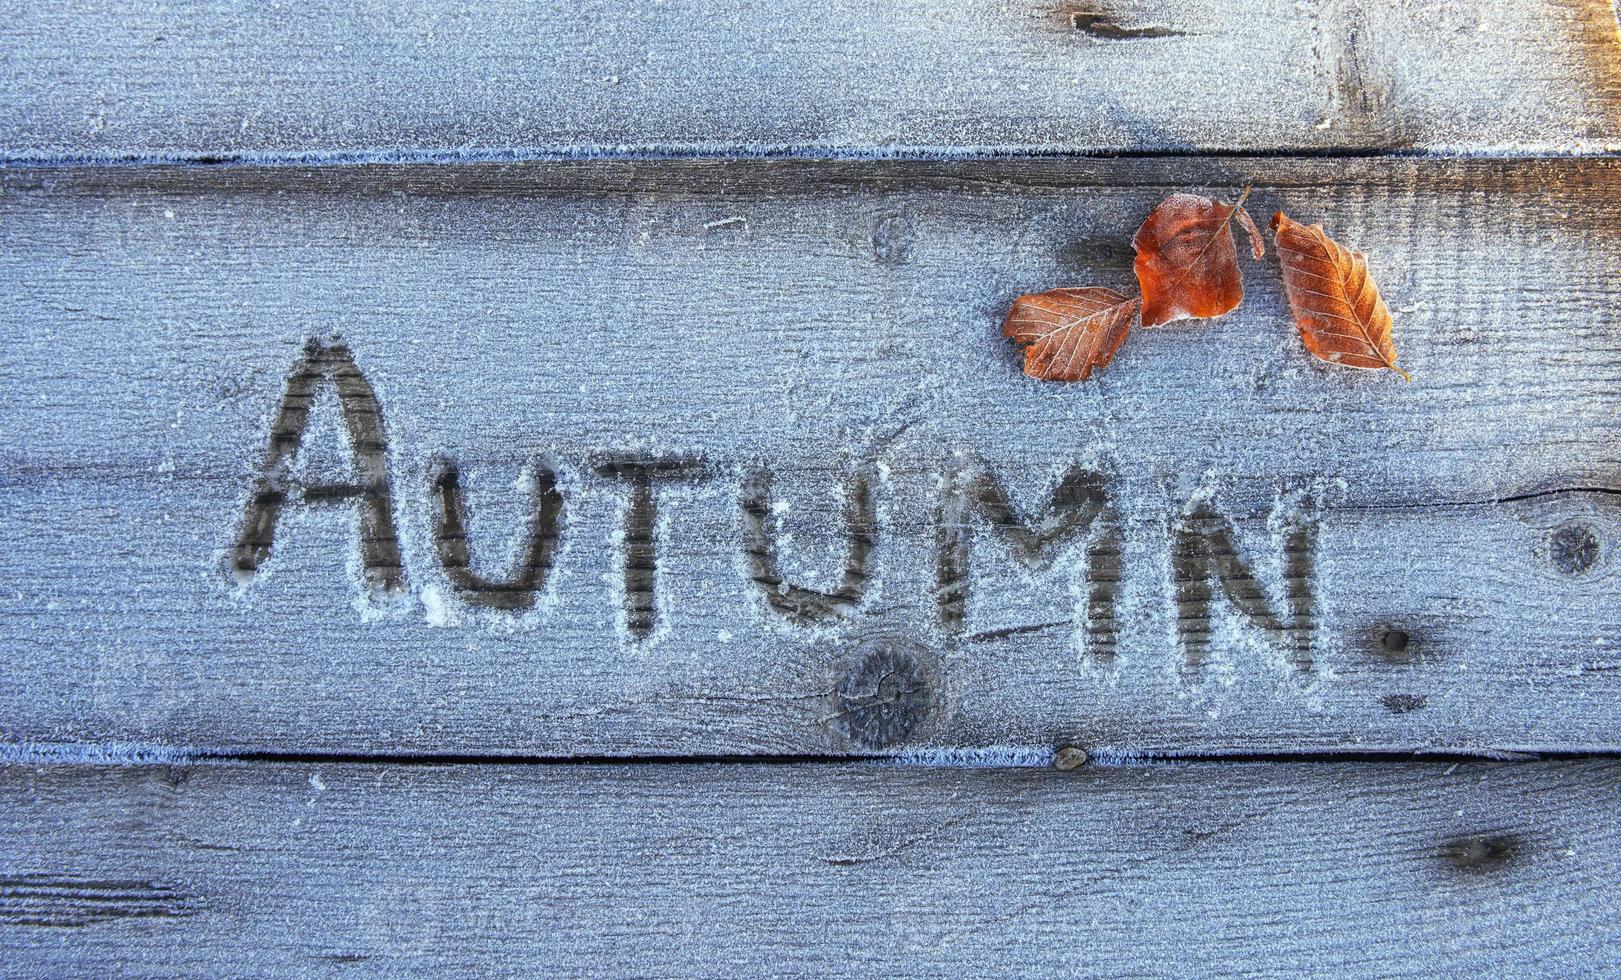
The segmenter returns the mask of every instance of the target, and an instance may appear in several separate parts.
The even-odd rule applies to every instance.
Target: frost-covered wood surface
[[[978,0],[950,3],[817,0],[813,2],[491,3],[203,0],[136,6],[76,0],[4,0],[0,13],[0,153],[11,158],[286,156],[736,152],[970,154],[993,150],[1050,152],[1316,149],[1523,152],[1605,151],[1621,146],[1621,47],[1612,0],[1107,0]]]
[[[8,312],[0,494],[0,731],[6,742],[151,743],[197,750],[575,756],[866,752],[1081,744],[1094,752],[1615,747],[1621,688],[1616,296],[1621,230],[1616,161],[1186,159],[924,163],[684,162],[392,167],[25,169],[0,174],[0,305]],[[1065,387],[1026,380],[998,327],[1012,296],[1063,284],[1130,285],[1130,231],[1169,190],[1208,188],[1229,198],[1252,181],[1257,214],[1282,207],[1368,252],[1414,381],[1326,366],[1305,355],[1290,323],[1273,258],[1243,266],[1249,296],[1237,314],[1213,323],[1139,332],[1094,381]]]
[[[559,975],[1063,975],[1608,975],[1621,968],[1612,885],[1621,870],[1621,769],[1613,762],[1492,765],[1225,765],[1064,773],[825,766],[450,767],[259,764],[186,768],[6,767],[0,795],[6,862],[0,887],[0,930],[8,974],[144,976]]]
[[[0,872],[0,975],[1308,975],[1603,975],[1621,972],[1616,906],[1621,763],[1621,49],[1615,0],[1218,0],[565,4],[0,1]],[[1091,382],[1055,386],[1026,379],[1000,324],[1014,296],[1065,285],[1132,289],[1130,237],[1155,202],[1177,190],[1234,198],[1249,184],[1256,218],[1281,208],[1367,254],[1413,383],[1312,360],[1290,322],[1275,255],[1241,264],[1247,298],[1230,318],[1138,332]]]

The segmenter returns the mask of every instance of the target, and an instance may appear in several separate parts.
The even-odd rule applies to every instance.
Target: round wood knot
[[[844,672],[835,689],[838,710],[834,718],[846,738],[853,744],[870,749],[883,748],[904,740],[920,727],[929,709],[933,685],[924,663],[926,655],[922,648],[899,639],[876,639],[864,642],[858,649],[856,663]]]
[[[880,262],[896,264],[905,262],[911,254],[914,234],[911,222],[903,215],[892,215],[882,219],[877,223],[872,236],[872,243],[875,255]]]
[[[1592,529],[1582,524],[1570,524],[1556,530],[1549,539],[1550,558],[1558,571],[1566,575],[1580,575],[1588,571],[1598,560],[1600,548],[1597,538]]]

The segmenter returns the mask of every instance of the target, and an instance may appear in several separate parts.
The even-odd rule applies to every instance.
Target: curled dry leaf
[[[1059,289],[1017,297],[1004,323],[1004,334],[1024,347],[1024,374],[1043,381],[1086,381],[1094,367],[1106,367],[1129,332],[1138,301],[1103,286]]]
[[[1231,223],[1235,215],[1248,232],[1254,257],[1258,259],[1265,253],[1261,234],[1242,205],[1250,192],[1247,187],[1236,203],[1230,205],[1204,196],[1181,193],[1170,195],[1147,217],[1134,236],[1135,270],[1142,290],[1143,324],[1150,327],[1185,318],[1212,318],[1224,315],[1241,304],[1243,293]]]
[[[1397,366],[1392,336],[1393,319],[1369,274],[1364,254],[1346,249],[1328,236],[1320,224],[1307,226],[1296,222],[1280,211],[1274,217],[1272,226],[1290,307],[1308,352],[1323,360],[1355,368],[1372,369],[1389,368],[1411,381],[1409,373]]]

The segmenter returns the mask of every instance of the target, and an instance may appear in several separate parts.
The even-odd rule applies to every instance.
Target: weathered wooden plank
[[[897,164],[705,164],[7,172],[1,206],[0,305],[10,311],[0,497],[0,732],[7,741],[151,741],[202,748],[614,755],[837,752],[1070,742],[1115,749],[1615,746],[1616,733],[1620,335],[1614,317],[1621,234],[1616,162],[1179,160]],[[1245,266],[1249,300],[1235,316],[1208,326],[1140,332],[1096,383],[1061,388],[1025,380],[997,325],[1014,294],[1067,283],[1129,284],[1129,232],[1168,189],[1252,182],[1257,212],[1283,206],[1365,249],[1398,318],[1397,345],[1416,382],[1322,366],[1298,349],[1271,264]],[[1007,534],[988,471],[1021,515],[1034,521],[1066,478],[1072,506],[1051,547]],[[295,442],[306,393],[316,398],[300,451],[278,484],[263,477]],[[556,540],[531,514],[551,492],[562,502]],[[627,469],[625,459],[684,461],[681,473]]]
[[[1042,974],[1100,976],[1232,972],[1338,976],[1603,975],[1621,968],[1614,881],[1621,872],[1621,766],[1592,762],[1497,765],[1226,765],[1105,771],[919,770],[824,766],[454,767],[320,765],[177,768],[7,767],[0,782],[0,927],[9,971],[32,975],[354,975],[526,973],[648,975]]]
[[[315,0],[292,7],[196,0],[153,7],[60,0],[9,0],[0,6],[0,149],[14,157],[463,152],[566,154],[621,151],[900,152],[1293,149],[1521,151],[1600,151],[1621,148],[1621,45],[1611,0],[1491,0],[1430,4],[1345,0],[1139,0],[873,4],[854,0],[762,4],[680,0],[634,10],[599,0],[566,4],[345,2]]]

